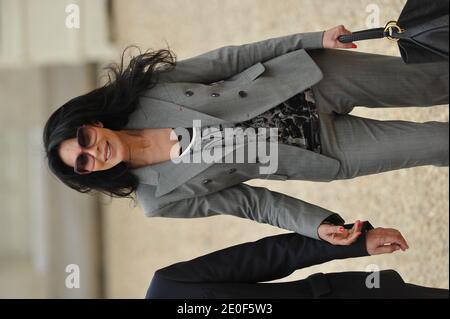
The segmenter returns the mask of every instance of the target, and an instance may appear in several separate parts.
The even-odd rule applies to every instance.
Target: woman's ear
[[[103,123],[99,121],[96,121],[92,123],[92,125],[98,127],[103,128],[104,127]]]

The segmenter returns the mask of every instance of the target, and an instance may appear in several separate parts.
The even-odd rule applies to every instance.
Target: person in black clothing
[[[287,282],[265,283],[287,276],[296,270],[334,260],[388,253],[409,248],[407,243],[399,231],[394,229],[378,228],[374,229],[369,222],[357,222],[353,225],[345,225],[351,236],[360,237],[350,246],[336,246],[327,242],[313,239],[294,233],[282,234],[264,238],[254,242],[244,243],[214,252],[188,261],[177,263],[156,271],[146,294],[145,299],[175,299],[278,298],[449,298],[448,290],[424,287],[405,283],[399,274],[393,270],[386,270],[375,273],[360,272],[324,273],[315,274],[303,280]],[[370,280],[378,275],[378,285]]]

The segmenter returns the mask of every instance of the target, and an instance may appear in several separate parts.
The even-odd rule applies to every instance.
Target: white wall
[[[115,52],[110,42],[109,18],[107,9],[108,1],[104,0],[0,0],[0,66],[19,66],[86,63],[109,58],[114,56]],[[78,19],[80,28],[72,28],[67,26],[73,26]]]

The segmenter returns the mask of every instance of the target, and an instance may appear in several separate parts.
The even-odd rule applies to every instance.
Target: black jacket
[[[197,299],[206,298],[213,299],[244,298],[347,298],[406,297],[404,290],[405,284],[401,277],[393,270],[379,272],[382,289],[368,289],[365,284],[367,276],[371,273],[359,272],[350,272],[313,275],[304,280],[276,283],[261,283],[282,278],[291,274],[295,270],[337,259],[368,256],[365,243],[366,239],[365,231],[373,228],[367,221],[362,234],[355,244],[348,246],[335,246],[323,241],[313,239],[294,233],[283,234],[264,238],[255,242],[241,244],[217,251],[188,261],[177,263],[156,271],[145,298]],[[352,224],[345,227],[350,228]]]

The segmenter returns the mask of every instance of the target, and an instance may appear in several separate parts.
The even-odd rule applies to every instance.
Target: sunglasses
[[[77,129],[76,138],[78,143],[81,148],[88,148],[93,146],[96,142],[97,137],[95,129],[87,126],[82,126]],[[92,172],[94,168],[95,159],[92,155],[88,153],[82,152],[77,157],[75,161],[74,171],[79,174],[87,174]]]

